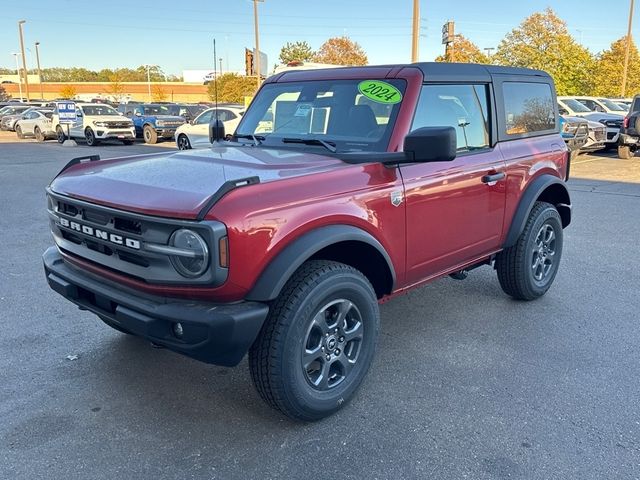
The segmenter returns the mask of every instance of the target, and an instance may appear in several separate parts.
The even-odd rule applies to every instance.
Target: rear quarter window
[[[554,105],[553,93],[550,85],[545,83],[521,82],[503,82],[503,90],[505,114],[504,123],[505,133],[510,136],[529,136],[536,133],[556,130],[556,117]]]

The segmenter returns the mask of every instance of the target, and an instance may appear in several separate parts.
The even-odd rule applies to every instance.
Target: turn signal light
[[[228,241],[228,237],[227,236],[220,238],[218,243],[219,261],[220,266],[224,268],[228,268],[229,264]]]

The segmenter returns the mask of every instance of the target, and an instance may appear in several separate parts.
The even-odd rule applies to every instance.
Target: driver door
[[[84,118],[82,110],[80,108],[76,108],[76,119],[69,127],[71,137],[84,137],[84,130],[83,126]]]
[[[208,110],[197,117],[194,123],[188,130],[188,134],[192,148],[201,148],[210,145],[209,138],[209,126],[214,110]]]

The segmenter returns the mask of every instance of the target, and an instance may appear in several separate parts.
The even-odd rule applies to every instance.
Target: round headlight
[[[193,253],[188,255],[175,255],[171,256],[171,262],[180,275],[191,278],[201,276],[206,270],[209,263],[209,253],[207,245],[201,236],[189,229],[181,229],[174,232],[170,239],[171,246]]]

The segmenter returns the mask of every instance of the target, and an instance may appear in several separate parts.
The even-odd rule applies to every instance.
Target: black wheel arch
[[[304,234],[287,245],[268,265],[262,272],[246,298],[252,301],[270,301],[276,299],[288,280],[305,261],[315,259],[334,260],[354,267],[362,272],[372,284],[379,298],[392,291],[396,281],[395,270],[390,257],[381,243],[369,233],[357,227],[349,225],[331,225],[318,228]]]
[[[550,174],[543,174],[533,180],[525,190],[522,196],[512,219],[506,239],[503,245],[503,249],[513,246],[524,229],[530,213],[534,206],[535,202],[540,201],[547,202],[555,206],[559,213],[562,220],[562,227],[565,228],[570,224],[572,210],[569,192],[565,183],[561,179]]]

